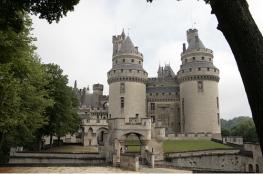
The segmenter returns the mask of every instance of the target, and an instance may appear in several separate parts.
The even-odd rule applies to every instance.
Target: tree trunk
[[[5,134],[1,132],[0,135],[0,151],[2,149],[3,141],[4,143]]]
[[[229,44],[231,48],[237,63],[244,85],[252,112],[253,119],[255,124],[261,148],[263,151],[263,37],[250,13],[246,0],[210,0],[210,4],[212,8],[212,13],[214,13],[218,20],[218,29],[222,32]]]
[[[58,135],[58,140],[57,145],[60,146],[60,141],[61,137],[59,136]]]
[[[53,135],[54,134],[50,134],[50,148],[52,148]]]

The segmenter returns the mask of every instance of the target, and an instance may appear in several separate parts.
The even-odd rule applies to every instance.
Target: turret
[[[124,118],[126,122],[129,122],[129,118],[142,118],[146,117],[146,88],[147,72],[143,68],[143,55],[139,52],[138,47],[135,47],[129,36],[125,35],[124,30],[121,35],[113,36],[113,45],[112,68],[108,73],[109,93],[109,113],[111,116],[111,118]]]
[[[200,39],[198,33],[198,29],[189,29],[187,32],[187,38],[188,46],[187,50],[184,44],[183,48],[183,52],[181,54],[181,58],[182,64],[178,73],[178,78],[180,85],[180,91],[181,113],[182,118],[181,123],[182,132],[189,133],[205,133],[220,134],[220,125],[219,104],[218,93],[219,71],[213,64],[213,54],[212,50],[206,48]]]
[[[101,84],[94,84],[93,87],[93,94],[102,95],[103,95],[103,85]]]

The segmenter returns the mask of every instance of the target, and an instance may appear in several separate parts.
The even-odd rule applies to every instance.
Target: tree
[[[256,129],[252,119],[253,118],[241,116],[243,117],[236,117],[232,119],[228,120],[221,119],[221,132],[222,136],[241,136],[243,137],[245,142],[258,142],[257,134],[256,133]]]
[[[30,14],[39,15],[39,18],[44,19],[46,19],[50,24],[54,21],[58,22],[62,17],[66,15],[68,11],[72,11],[74,10],[74,6],[78,4],[80,0],[43,0],[39,1],[35,0],[3,0],[5,1],[0,1],[0,30],[5,30],[11,27],[14,31],[18,32],[22,30],[24,25],[23,26],[23,21],[21,17],[21,14],[30,13]]]
[[[52,138],[55,134],[58,138],[59,142],[60,138],[68,133],[73,133],[77,131],[80,122],[77,114],[76,107],[77,106],[74,94],[72,88],[67,86],[68,81],[67,76],[63,75],[63,71],[58,65],[52,64],[45,64],[44,67],[48,76],[48,83],[45,87],[49,95],[55,104],[51,106],[46,109],[46,114],[48,118],[48,124],[42,128],[43,135],[50,135],[50,144],[52,147]]]
[[[239,69],[244,85],[252,112],[253,119],[255,124],[257,133],[259,138],[261,149],[263,149],[263,109],[262,105],[263,101],[263,39],[262,35],[255,22],[248,8],[248,4],[246,0],[203,0],[211,5],[212,13],[216,15],[218,22],[218,29],[222,32],[230,46],[233,53]],[[147,2],[151,2],[154,0],[147,0]]]
[[[42,67],[39,59],[34,52],[35,48],[32,43],[34,39],[30,36],[31,22],[27,15],[22,18],[25,25],[22,31],[16,34],[13,30],[0,31],[0,46],[1,50],[0,57],[0,155],[4,157],[8,154],[10,146],[25,145],[33,141],[35,132],[46,123],[46,119],[44,115],[45,108],[52,105],[52,101],[48,98],[48,94],[43,87],[47,84],[45,71]],[[3,161],[5,158],[1,158]]]
[[[252,120],[247,120],[249,121],[245,121],[235,126],[231,129],[231,135],[236,136],[241,136],[243,137],[245,142],[257,142],[257,137],[256,133],[255,126]]]

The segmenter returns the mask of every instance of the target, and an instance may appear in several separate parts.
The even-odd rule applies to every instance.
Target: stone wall
[[[9,163],[12,164],[82,164],[95,165],[104,164],[106,163],[106,159],[98,153],[58,153],[44,152],[46,153],[38,152],[16,152],[11,150],[10,154]]]
[[[218,86],[217,82],[213,81],[203,80],[203,92],[198,92],[198,85],[197,81],[185,81],[180,84],[180,92],[181,102],[185,102],[182,105],[185,107],[181,109],[182,115],[184,119],[184,131],[187,133],[196,133],[200,132],[211,133],[220,133],[220,119],[218,118],[219,110],[217,106]]]
[[[174,167],[188,168],[193,170],[214,171],[218,171],[239,172],[244,170],[242,169],[241,171],[242,158],[239,154],[240,149],[231,149],[227,150],[221,149],[223,150],[217,149],[219,150],[212,150],[196,151],[188,152],[172,153],[166,154],[166,160],[168,161],[167,165],[168,164]]]
[[[123,169],[135,171],[138,171],[139,169],[139,157],[137,156],[125,154],[122,154],[120,157],[120,167]]]
[[[187,152],[167,153],[165,155],[166,163],[158,163],[157,166],[168,167],[185,168],[193,170],[212,172],[263,172],[263,160],[260,149],[259,145],[251,144],[245,144],[244,149],[224,149],[206,150]]]
[[[241,164],[242,160],[241,156],[233,154],[222,154],[220,155],[204,155],[188,157],[180,157],[172,158],[170,164],[175,167],[186,168],[188,168],[192,170],[211,171],[228,172],[241,172],[245,170],[241,168]]]
[[[244,150],[247,151],[251,151],[252,153],[252,157],[244,157],[244,165],[246,169],[245,171],[248,172],[258,172],[262,173],[263,171],[263,159],[261,149],[259,144],[245,143],[244,146]]]
[[[138,114],[138,118],[145,118],[146,116],[146,88],[145,84],[141,83],[131,82],[125,82],[125,93],[120,94],[120,82],[114,82],[116,83],[111,83],[109,86],[109,113],[111,118],[125,118],[125,122],[129,122],[129,118],[135,118],[137,113]],[[124,96],[124,108],[121,108],[120,103],[121,103],[120,98]]]

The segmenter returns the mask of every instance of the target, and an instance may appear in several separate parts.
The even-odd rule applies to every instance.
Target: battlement
[[[188,29],[187,31],[187,35],[193,33],[198,33],[198,30],[196,29]]]
[[[103,90],[103,85],[98,83],[99,84],[94,84],[93,87],[93,91],[96,90],[104,91]]]

